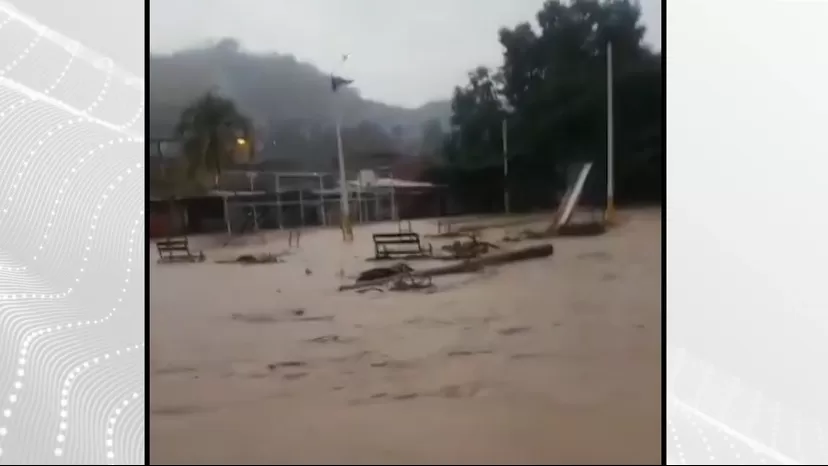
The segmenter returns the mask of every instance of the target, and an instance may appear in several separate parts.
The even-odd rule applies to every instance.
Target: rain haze
[[[167,53],[226,37],[236,38],[245,50],[253,52],[275,52],[292,55],[325,71],[335,71],[354,80],[363,97],[406,107],[415,107],[433,100],[449,98],[453,87],[467,82],[467,72],[478,65],[497,66],[502,60],[502,51],[497,36],[498,28],[533,20],[543,4],[542,0],[258,0],[150,0],[150,46],[153,53]],[[641,0],[643,21],[647,29],[646,42],[660,50],[661,24],[661,0]],[[344,65],[340,60],[346,53],[351,55]]]

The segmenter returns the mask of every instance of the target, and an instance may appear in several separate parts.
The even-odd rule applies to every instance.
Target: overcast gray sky
[[[166,52],[224,37],[235,37],[246,50],[289,53],[326,71],[334,69],[343,75],[354,79],[363,96],[392,104],[414,107],[431,100],[449,97],[454,86],[465,82],[467,71],[480,64],[497,67],[502,61],[502,51],[497,39],[497,30],[502,27],[533,19],[544,0],[150,0],[150,43],[152,51]],[[647,42],[660,49],[661,25],[661,0],[641,0],[644,22],[648,28]],[[351,53],[350,59],[343,65],[338,64],[342,53]]]

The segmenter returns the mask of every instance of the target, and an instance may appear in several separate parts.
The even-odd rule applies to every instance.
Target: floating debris
[[[279,368],[290,367],[302,367],[308,365],[302,361],[282,361],[280,362],[271,363],[267,365],[268,369],[272,371]]]
[[[404,262],[401,262],[388,267],[380,267],[369,269],[360,273],[360,274],[356,280],[357,283],[392,277],[401,274],[410,273],[414,271],[414,269]]]
[[[281,258],[286,254],[282,253],[278,254],[269,253],[259,254],[260,255],[247,254],[239,255],[236,259],[230,260],[217,260],[216,263],[223,264],[241,264],[248,265],[281,263],[285,261]]]
[[[508,327],[510,328],[505,328],[497,331],[500,334],[506,336],[527,332],[530,330],[530,327]]]

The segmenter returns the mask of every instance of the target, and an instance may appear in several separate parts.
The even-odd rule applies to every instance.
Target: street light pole
[[[337,155],[339,168],[340,190],[340,208],[341,226],[344,242],[353,242],[353,231],[350,217],[349,198],[345,168],[343,147],[341,133],[341,113],[340,103],[336,93],[340,87],[351,83],[353,81],[332,75],[331,78],[332,90],[334,94],[334,106],[336,115],[335,122],[335,126],[337,145]],[[341,61],[343,63],[348,59],[349,55],[344,54]]]
[[[605,220],[609,225],[614,221],[615,217],[614,194],[614,136],[613,101],[613,72],[612,43],[608,41],[606,50],[607,56],[607,139],[607,203],[605,215]]]
[[[507,120],[504,118],[502,121],[502,137],[503,153],[504,185],[503,192],[505,213],[510,214],[509,190],[508,185],[508,142],[507,144],[508,136]]]
[[[353,232],[350,220],[349,197],[344,162],[344,157],[341,133],[341,118],[338,104],[337,106],[336,129],[337,153],[339,169],[340,189],[340,207],[341,227],[343,234],[343,239],[347,242],[353,241]]]

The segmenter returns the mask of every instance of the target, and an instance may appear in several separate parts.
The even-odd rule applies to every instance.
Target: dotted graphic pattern
[[[24,1],[16,6],[0,0],[0,161],[0,464],[143,464],[144,272],[144,108],[143,79],[127,74],[110,59],[26,15]],[[31,77],[37,85],[28,86],[24,69],[44,49],[50,50],[53,74]],[[89,84],[86,89],[61,85],[68,80]],[[76,92],[86,96],[79,107],[72,106]],[[56,49],[65,55],[53,56]]]
[[[723,373],[704,361],[691,355],[685,349],[669,349],[668,353],[667,398],[667,427],[666,436],[668,464],[824,464],[828,457],[828,450],[822,422],[807,413],[785,406],[739,379]]]

